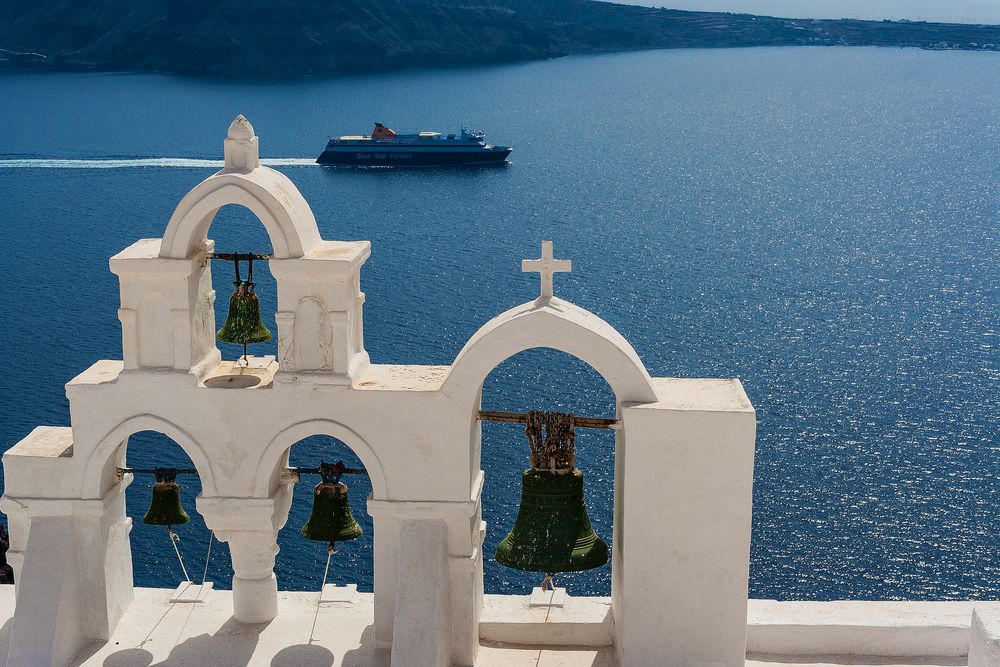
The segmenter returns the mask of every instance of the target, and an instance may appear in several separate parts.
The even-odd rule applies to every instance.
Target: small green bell
[[[157,480],[153,487],[151,504],[143,519],[143,524],[168,526],[181,525],[189,522],[190,518],[181,505],[179,485],[174,481],[177,471],[170,469],[156,469],[155,474]]]
[[[522,478],[522,499],[514,527],[497,548],[495,558],[498,563],[519,570],[548,573],[581,571],[604,566],[609,560],[608,546],[594,532],[587,513],[584,496],[584,475],[579,469],[553,470],[530,468],[524,471]]]
[[[246,348],[248,344],[261,343],[271,340],[272,334],[261,321],[259,300],[255,292],[255,284],[253,280],[253,257],[248,255],[248,280],[241,281],[239,265],[239,255],[234,255],[235,272],[234,291],[231,296],[229,312],[225,323],[217,332],[217,341],[244,345],[244,356],[246,356]]]
[[[230,300],[230,307],[226,322],[217,332],[217,339],[222,342],[244,345],[265,342],[272,339],[272,334],[263,323],[260,316],[260,303],[255,291],[255,283],[247,281],[233,283],[235,288]]]
[[[306,539],[331,543],[355,539],[362,535],[362,529],[353,517],[349,503],[347,485],[324,473],[324,479],[314,488],[312,514],[300,532]],[[321,471],[325,470],[326,464],[321,464]]]

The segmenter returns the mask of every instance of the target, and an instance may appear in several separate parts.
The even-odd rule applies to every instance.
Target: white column
[[[84,573],[82,588],[88,611],[84,629],[86,637],[106,640],[111,636],[133,599],[133,569],[130,536],[133,525],[132,519],[126,516],[125,491],[134,479],[129,474],[121,482],[112,486],[101,500],[77,501],[77,545],[80,571]]]
[[[473,533],[473,554],[466,556],[449,556],[449,564],[451,599],[450,603],[454,619],[452,625],[452,664],[463,667],[470,667],[474,665],[478,654],[479,640],[479,627],[483,604],[483,560],[482,547],[486,526],[485,522],[479,521],[478,537]]]
[[[74,518],[70,516],[37,517],[32,519],[22,574],[25,579],[19,586],[6,663],[10,667],[33,667],[62,665],[69,661],[84,643],[83,622],[84,612],[74,538]]]
[[[974,607],[971,625],[968,655],[968,667],[1000,667],[1000,602],[980,602]]]
[[[449,583],[447,555],[447,526],[443,520],[404,519],[400,523],[400,534],[395,613],[391,659],[392,667],[448,667],[451,663],[451,639],[449,630],[452,620],[449,605]]]
[[[405,648],[414,639],[412,627],[405,625],[419,619],[421,631],[444,643],[449,665],[468,666],[474,664],[479,647],[479,621],[482,604],[482,559],[481,548],[484,526],[480,518],[481,472],[467,501],[391,501],[368,498],[368,513],[373,517],[375,534],[375,640],[378,647],[392,647],[394,667],[397,657],[410,654]],[[446,604],[446,622],[439,625],[426,622],[427,616],[422,600],[434,605]],[[442,575],[433,574],[435,586],[442,590],[435,593],[408,580],[428,568],[436,574],[440,565]],[[444,527],[443,546],[439,552],[436,537],[418,537],[415,533],[426,529],[429,535],[437,535],[438,523]],[[398,664],[434,664],[414,660]],[[418,540],[430,540],[426,545]]]
[[[733,667],[744,665],[745,654],[755,428],[755,414],[738,380],[654,380],[660,402],[622,409],[624,432],[620,441],[616,507],[621,519],[615,524],[615,546],[613,608],[619,664],[635,667],[666,665]]]
[[[395,610],[395,596],[397,576],[397,562],[399,550],[399,521],[396,517],[379,515],[372,513],[372,501],[369,497],[369,514],[373,517],[374,629],[375,644],[379,648],[388,648],[392,646],[393,632],[393,617]]]
[[[249,498],[197,497],[197,508],[218,540],[229,544],[234,571],[233,586],[234,618],[244,623],[261,623],[271,621],[277,614],[277,582],[273,570],[278,551],[277,534],[287,519],[290,502],[290,489],[282,484],[272,498]]]
[[[12,626],[7,665],[64,665],[89,640],[108,639],[133,598],[131,556],[128,539],[132,521],[124,516],[124,489],[128,483],[113,486],[102,499],[20,498],[5,496],[0,504],[8,515],[18,517],[12,524],[12,543],[22,546],[23,552],[13,559],[17,581],[16,616]]]
[[[14,578],[15,596],[18,589],[27,546],[30,521],[28,515],[26,507],[5,497],[0,497],[0,509],[7,517],[9,545],[6,555],[7,562],[11,566]]]

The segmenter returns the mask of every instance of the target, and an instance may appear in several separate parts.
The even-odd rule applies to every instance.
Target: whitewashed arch
[[[208,237],[208,230],[218,211],[223,206],[233,204],[244,206],[253,212],[263,224],[271,241],[274,257],[278,259],[300,258],[309,254],[321,241],[315,218],[308,204],[293,183],[281,173],[266,167],[259,167],[248,173],[238,173],[223,170],[206,179],[190,191],[181,201],[170,218],[161,243],[159,257],[181,259],[189,257],[199,250]]]
[[[441,389],[450,396],[468,396],[472,401],[476,400],[488,374],[503,361],[525,350],[537,348],[551,348],[573,355],[593,367],[607,382],[615,393],[618,403],[651,403],[657,400],[650,376],[635,351],[625,338],[607,322],[590,312],[571,303],[554,298],[544,303],[531,302],[502,313],[481,327],[466,344],[456,358]]]
[[[216,488],[213,469],[210,460],[199,443],[191,434],[169,421],[153,414],[142,414],[128,418],[109,431],[90,454],[86,462],[83,483],[83,498],[100,498],[103,491],[101,487],[104,470],[110,460],[123,442],[132,435],[144,431],[153,431],[161,433],[175,442],[189,456],[198,472],[201,482],[204,496],[216,496]]]
[[[304,439],[312,436],[325,435],[338,439],[349,447],[360,459],[368,473],[372,486],[373,499],[388,499],[388,487],[383,465],[377,454],[361,436],[353,430],[336,421],[325,419],[311,419],[294,424],[286,428],[273,438],[262,454],[255,474],[254,497],[269,497],[272,493],[271,487],[274,472],[283,461],[284,456],[291,446]]]

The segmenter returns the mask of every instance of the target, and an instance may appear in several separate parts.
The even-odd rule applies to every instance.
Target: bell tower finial
[[[241,113],[233,121],[229,127],[227,137],[224,143],[225,170],[246,173],[259,167],[259,148],[258,139],[251,124]]]
[[[548,302],[553,296],[553,274],[559,272],[570,272],[573,268],[570,260],[555,259],[553,253],[553,242],[549,240],[543,240],[541,258],[534,260],[522,259],[522,272],[535,272],[540,274],[540,293],[539,300]]]

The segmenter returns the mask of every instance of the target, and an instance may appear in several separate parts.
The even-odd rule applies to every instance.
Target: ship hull
[[[510,154],[511,149],[491,150],[482,149],[465,151],[459,150],[436,151],[428,150],[411,150],[401,147],[392,151],[352,150],[326,150],[317,158],[317,163],[323,165],[366,166],[393,166],[400,167],[467,165],[478,164],[502,164]]]

